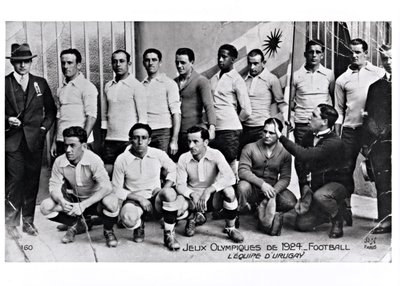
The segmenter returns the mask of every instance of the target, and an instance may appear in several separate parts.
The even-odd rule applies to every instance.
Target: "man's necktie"
[[[21,77],[20,84],[24,92],[26,91],[29,79],[28,75],[22,75]]]

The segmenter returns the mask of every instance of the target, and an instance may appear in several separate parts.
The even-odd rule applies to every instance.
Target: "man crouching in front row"
[[[63,243],[69,243],[73,242],[77,233],[77,228],[78,222],[85,224],[84,220],[84,216],[89,215],[98,215],[102,217],[104,224],[104,235],[106,239],[106,243],[108,247],[116,247],[118,243],[113,231],[113,225],[116,223],[119,212],[117,195],[112,194],[112,187],[107,172],[104,167],[103,161],[95,154],[86,148],[87,136],[86,131],[80,127],[75,126],[67,128],[63,131],[65,154],[58,157],[55,161],[52,170],[49,186],[50,198],[45,199],[41,204],[41,212],[50,220],[64,224],[68,226],[68,230],[62,240]]]
[[[164,243],[167,248],[171,250],[177,250],[181,247],[175,238],[174,228],[177,217],[182,213],[171,207],[171,202],[176,201],[176,193],[173,187],[176,180],[176,165],[168,156],[166,152],[148,146],[151,141],[152,130],[148,124],[137,123],[129,130],[129,140],[130,144],[123,153],[118,156],[115,162],[112,180],[112,185],[121,205],[120,220],[125,227],[133,230],[133,241],[140,243],[144,241],[145,235],[145,228],[144,219],[150,214],[163,216],[164,222]],[[160,176],[162,173],[165,177],[163,186],[161,185]]]
[[[190,151],[181,155],[178,162],[177,173],[177,191],[179,195],[174,203],[176,208],[188,210],[190,214],[185,229],[186,236],[193,236],[195,233],[195,227],[202,224],[206,221],[204,212],[209,211],[218,211],[222,210],[226,223],[224,231],[233,242],[239,243],[243,242],[244,238],[240,232],[235,228],[235,222],[237,218],[237,212],[238,204],[233,187],[236,181],[235,176],[221,152],[215,149],[208,147],[209,137],[209,132],[204,128],[195,126],[188,129],[188,142]]]

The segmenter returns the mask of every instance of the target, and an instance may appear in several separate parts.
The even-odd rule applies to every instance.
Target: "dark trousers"
[[[39,185],[42,159],[42,150],[31,152],[28,147],[25,138],[23,137],[17,150],[13,152],[5,152],[5,224],[11,226],[16,226],[20,225],[21,211],[22,213],[23,221],[31,224],[34,220],[34,216]]]
[[[239,140],[242,130],[220,130],[215,132],[215,138],[214,140],[210,142],[209,147],[217,149],[222,153],[229,164],[237,158],[239,151]]]
[[[303,231],[307,231],[312,230],[316,226],[325,222],[325,220],[335,216],[339,211],[339,207],[344,204],[344,200],[348,195],[346,188],[342,184],[335,182],[331,182],[324,185],[320,188],[314,192],[312,202],[309,211],[303,215],[298,215],[296,219],[296,225],[299,230]]]
[[[345,171],[347,175],[346,182],[347,186],[346,187],[349,192],[349,197],[354,191],[354,185],[355,187],[353,175],[355,169],[358,156],[362,143],[362,127],[353,128],[343,127],[342,132],[341,139],[344,144],[345,148],[345,158],[346,162],[345,167]]]
[[[372,149],[369,157],[371,161],[375,179],[375,184],[377,191],[378,212],[378,216],[379,220],[383,219],[387,216],[391,214],[391,204],[392,198],[391,189],[391,141],[386,141],[384,142],[380,142],[374,145]]]
[[[238,158],[240,158],[241,152],[241,151],[245,145],[255,142],[264,137],[263,133],[264,127],[265,126],[257,126],[253,127],[243,126],[242,134],[241,134],[240,138],[240,142]]]
[[[174,155],[170,155],[170,156],[174,162],[178,162],[180,156],[184,153],[188,152],[189,150],[188,137],[188,133],[186,132],[180,132],[178,138],[178,152]]]

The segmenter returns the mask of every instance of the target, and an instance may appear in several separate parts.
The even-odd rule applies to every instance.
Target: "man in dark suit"
[[[386,72],[383,77],[374,83],[369,87],[364,114],[365,115],[363,127],[364,131],[363,142],[363,153],[369,160],[371,164],[374,176],[375,185],[377,190],[378,212],[379,225],[371,232],[375,234],[386,233],[391,232],[391,94],[392,96],[391,87],[391,65],[392,59],[391,46],[387,45],[383,45],[379,48],[382,64]]]
[[[5,77],[5,187],[5,222],[7,230],[11,237],[16,238],[20,237],[17,227],[20,223],[21,211],[23,224],[22,231],[30,235],[37,235],[37,230],[33,223],[41,169],[42,155],[46,133],[51,127],[55,119],[56,109],[50,89],[45,79],[29,74],[33,59],[37,55],[33,55],[28,44],[12,44],[10,57],[6,57],[14,67],[14,71]]]
[[[314,110],[309,121],[310,131],[304,134],[300,145],[291,141],[281,134],[280,130],[276,127],[276,132],[279,139],[288,152],[294,156],[297,161],[301,164],[300,172],[298,173],[302,196],[299,205],[296,210],[298,214],[296,221],[296,226],[301,231],[307,231],[311,230],[316,226],[325,222],[328,218],[333,222],[329,236],[331,238],[338,238],[343,236],[343,217],[344,199],[348,196],[348,191],[345,187],[347,178],[343,172],[343,159],[344,145],[340,138],[333,131],[333,126],[338,117],[338,113],[332,106],[325,104],[319,104]],[[307,175],[311,172],[311,177]],[[310,201],[306,203],[309,197]]]

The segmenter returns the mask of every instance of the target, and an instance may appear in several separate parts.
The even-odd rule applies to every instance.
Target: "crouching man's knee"
[[[141,214],[143,213],[139,207],[131,205],[128,204],[123,207],[121,211],[120,217],[122,222],[125,227],[130,228],[135,228],[140,225]],[[125,208],[128,207],[129,209]]]
[[[172,188],[163,188],[158,195],[158,196],[161,201],[172,202],[176,200],[177,199],[177,195],[176,191]]]
[[[224,195],[224,200],[228,202],[232,202],[236,201],[236,197],[235,192],[233,188],[234,187],[228,187],[224,189],[222,190],[224,191],[222,191]]]
[[[118,198],[115,194],[110,194],[108,195],[102,199],[102,203],[106,211],[111,212],[109,213],[114,213],[119,211]]]

